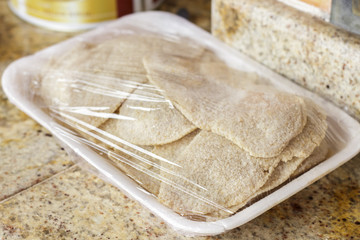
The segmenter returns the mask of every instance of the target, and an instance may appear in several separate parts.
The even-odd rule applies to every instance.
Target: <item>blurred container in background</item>
[[[36,25],[51,29],[61,31],[77,31],[92,28],[107,21],[112,20],[127,14],[135,12],[151,10],[157,7],[163,0],[90,0],[9,0],[9,7],[15,14],[24,20]]]

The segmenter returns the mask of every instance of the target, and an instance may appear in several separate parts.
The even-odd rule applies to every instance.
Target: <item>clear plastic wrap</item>
[[[56,45],[13,63],[6,71],[3,77],[3,87],[12,102],[51,131],[67,148],[76,161],[88,164],[100,176],[113,184],[162,218],[175,229],[183,233],[193,235],[212,235],[221,233],[245,223],[294,194],[344,163],[359,152],[359,124],[344,112],[323,99],[276,74],[226,46],[201,29],[174,15],[158,12],[150,12],[130,15],[103,27]]]

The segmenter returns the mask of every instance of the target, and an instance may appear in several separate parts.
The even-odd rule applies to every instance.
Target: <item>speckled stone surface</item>
[[[139,238],[146,239],[150,237],[162,236],[175,237],[178,235],[167,229],[163,222],[152,214],[129,199],[115,188],[105,183],[98,178],[82,170],[76,166],[61,174],[57,175],[52,178],[17,195],[0,205],[0,219],[3,219],[0,234],[3,238],[50,239],[133,239]]]
[[[5,239],[125,239],[188,239],[172,230],[161,220],[137,203],[128,198],[115,188],[89,173],[75,166],[2,202],[0,206],[0,235]],[[250,222],[227,233],[214,237],[199,237],[194,239],[338,239],[359,239],[360,215],[359,201],[360,189],[360,170],[359,157],[352,160],[341,168]]]
[[[163,221],[107,183],[77,166],[72,166],[70,159],[52,137],[41,127],[9,103],[1,90],[0,110],[0,195],[3,199],[0,203],[0,239],[235,239],[360,239],[360,155],[353,159],[343,166],[314,184],[250,222],[227,233],[214,237],[187,238],[173,231]],[[0,0],[0,40],[0,66],[3,70],[8,63],[17,58],[72,36],[71,34],[57,33],[34,27],[18,19],[9,12],[4,1]],[[205,23],[203,27],[209,26],[209,13],[197,18],[196,8],[201,8],[201,14],[209,5],[209,1],[198,1],[197,5],[191,5],[191,1],[182,1],[177,8],[179,2],[167,0],[162,8],[176,13],[181,8],[186,7],[191,20]]]
[[[50,134],[32,120],[28,119],[23,121],[11,124],[10,128],[0,126],[0,138],[3,139],[0,143],[0,151],[1,155],[0,164],[0,200],[4,199],[43,180],[52,175],[68,167],[72,164],[63,148],[53,139]]]
[[[338,105],[343,107],[360,121],[360,80],[359,76],[360,70],[360,37],[338,29],[318,19],[286,5],[275,0],[213,0],[212,31],[214,35],[239,50],[281,74],[333,101]]]

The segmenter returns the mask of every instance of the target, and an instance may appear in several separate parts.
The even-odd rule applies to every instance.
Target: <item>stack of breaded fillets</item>
[[[325,139],[327,127],[326,116],[322,109],[310,100],[277,90],[265,79],[252,72],[239,71],[228,66],[212,51],[191,40],[179,37],[175,39],[152,35],[136,35],[126,34],[99,44],[80,44],[53,61],[44,69],[40,90],[44,102],[69,125],[88,139],[90,144],[106,151],[111,161],[145,189],[157,196],[159,201],[182,215],[195,215],[216,218],[230,215],[264,192],[270,191],[289,179],[305,171],[325,158],[328,148]]]

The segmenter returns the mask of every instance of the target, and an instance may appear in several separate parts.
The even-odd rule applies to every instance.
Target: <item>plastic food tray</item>
[[[120,189],[131,198],[136,200],[155,214],[180,233],[188,235],[216,235],[244,224],[300,191],[348,161],[360,151],[360,124],[342,110],[324,99],[312,93],[284,78],[229,47],[206,32],[189,22],[175,15],[161,12],[148,12],[129,15],[104,26],[43,50],[33,55],[15,61],[6,69],[2,77],[3,89],[11,102],[50,131],[66,146],[91,165],[108,181]],[[338,146],[333,155],[320,164],[298,177],[292,180],[270,194],[233,215],[224,219],[212,222],[202,222],[190,220],[177,214],[157,201],[155,197],[145,191],[133,181],[98,154],[85,145],[75,141],[59,133],[56,129],[61,127],[45,112],[34,102],[29,93],[31,80],[45,62],[40,57],[55,52],[60,48],[71,45],[74,39],[90,39],[105,34],[109,31],[120,30],[123,24],[129,24],[148,25],[149,29],[165,34],[182,34],[197,40],[218,53],[229,64],[236,67],[237,63],[249,70],[253,69],[258,73],[268,78],[280,89],[308,97],[324,108],[328,116],[328,125],[332,125],[337,137],[341,139],[342,146]]]

